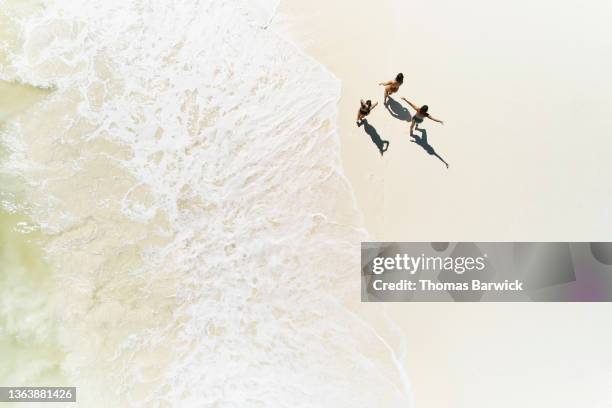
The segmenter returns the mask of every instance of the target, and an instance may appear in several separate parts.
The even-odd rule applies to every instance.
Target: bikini
[[[416,115],[413,118],[414,121],[418,124],[422,123],[424,121],[424,117],[420,117]],[[429,115],[427,114],[425,114],[425,117],[429,117]]]
[[[362,105],[360,109],[360,113],[363,115],[367,115],[369,114],[371,109],[366,106]]]

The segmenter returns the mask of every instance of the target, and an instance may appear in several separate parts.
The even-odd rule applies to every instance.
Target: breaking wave
[[[2,164],[2,174],[18,187],[4,191],[4,209],[26,213],[31,220],[20,224],[23,231],[37,232],[48,271],[3,286],[0,316],[15,353],[24,353],[4,371],[3,383],[32,385],[51,381],[78,387],[79,406],[290,407],[407,407],[410,399],[406,378],[391,347],[359,318],[359,242],[368,237],[340,166],[339,138],[335,127],[340,86],[337,79],[268,26],[276,7],[276,2],[237,0],[103,0],[30,2],[28,7],[0,1],[2,18],[8,34],[0,41],[1,79],[47,90],[44,99],[5,122],[0,141],[9,150]]]

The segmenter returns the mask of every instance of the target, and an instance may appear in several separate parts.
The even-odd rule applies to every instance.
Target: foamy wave
[[[20,21],[21,44],[2,76],[54,87],[54,92],[27,117],[18,118],[11,134],[20,141],[5,168],[22,174],[29,186],[29,200],[40,209],[32,214],[48,237],[45,249],[53,271],[54,290],[49,296],[55,306],[57,342],[65,354],[59,362],[67,381],[80,387],[79,396],[81,406],[340,407],[407,406],[408,396],[387,348],[355,314],[359,292],[358,242],[366,237],[348,185],[341,172],[335,121],[339,82],[325,70],[267,27],[276,2],[169,0],[80,2],[48,1],[44,10]]]

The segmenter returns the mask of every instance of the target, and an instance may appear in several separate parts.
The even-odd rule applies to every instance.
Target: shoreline
[[[58,275],[58,288],[72,288],[69,300],[51,285],[34,286],[24,298],[17,285],[7,285],[9,312],[24,310],[28,319],[17,318],[16,337],[25,333],[50,347],[33,363],[43,362],[82,388],[85,401],[105,403],[91,392],[105,387],[105,372],[122,372],[123,396],[131,398],[128,388],[136,383],[136,398],[159,386],[157,373],[174,372],[173,384],[193,385],[193,404],[201,393],[217,390],[217,404],[234,395],[239,406],[242,393],[228,394],[227,389],[254,390],[273,405],[286,395],[285,405],[316,404],[322,391],[354,407],[361,390],[380,408],[403,398],[416,400],[418,408],[487,407],[497,400],[498,408],[590,405],[586,399],[604,398],[610,378],[607,348],[612,336],[605,323],[611,307],[602,304],[364,304],[355,295],[359,239],[386,240],[521,239],[606,238],[606,204],[611,196],[597,178],[612,165],[597,163],[607,153],[604,137],[587,139],[589,133],[599,136],[603,122],[580,124],[588,129],[575,138],[576,125],[552,119],[566,116],[570,108],[560,103],[542,111],[544,125],[527,115],[521,124],[509,121],[517,112],[511,87],[516,86],[541,106],[546,100],[520,81],[528,76],[486,71],[497,66],[492,61],[461,59],[452,47],[436,54],[447,33],[437,23],[440,13],[428,17],[422,5],[391,0],[359,4],[286,1],[279,4],[270,24],[300,54],[334,77],[322,85],[325,107],[303,104],[303,97],[288,100],[286,105],[300,107],[282,123],[284,141],[299,139],[312,143],[281,145],[275,158],[267,148],[248,150],[271,134],[257,133],[226,150],[228,138],[190,130],[190,118],[215,118],[206,100],[227,101],[223,135],[252,135],[249,119],[261,119],[272,130],[279,112],[270,104],[265,111],[247,110],[296,88],[279,86],[276,93],[262,81],[262,100],[251,97],[234,104],[227,89],[216,91],[207,100],[192,95],[191,83],[173,88],[188,91],[182,99],[187,110],[165,112],[162,132],[147,128],[158,117],[145,115],[136,125],[135,140],[165,138],[161,145],[132,144],[145,157],[163,159],[178,172],[174,179],[155,161],[133,161],[133,169],[159,169],[143,175],[138,184],[120,168],[109,166],[109,158],[128,162],[119,148],[87,137],[89,127],[75,128],[60,145],[53,136],[66,129],[63,116],[82,120],[75,94],[58,101],[46,119],[26,120],[33,154],[44,164],[55,164],[56,191],[41,189],[42,198],[57,194],[66,199],[66,212],[49,214],[55,222],[68,213],[83,221],[55,236],[55,265],[67,265]],[[394,117],[382,104],[382,88],[376,83],[393,78],[399,68],[407,77],[395,100],[401,110],[400,97],[433,104],[432,114],[446,120],[449,126],[427,125],[430,143],[451,163],[450,172],[408,137],[409,123]],[[46,333],[56,333],[40,293],[49,290],[49,303],[61,301],[74,325],[57,329],[58,344],[43,342]],[[182,61],[188,66],[192,55],[202,55],[197,66],[210,65],[224,45],[219,35],[210,35],[212,46],[188,49]],[[476,124],[460,103],[468,91],[475,93],[468,105],[502,94],[481,109],[488,117]],[[356,127],[354,120],[360,97],[379,102],[366,127]],[[247,73],[253,61],[243,57],[248,34],[231,42],[238,52],[225,57]],[[201,145],[185,143],[183,152],[168,152],[178,141],[169,134],[198,137],[201,144],[212,143],[208,156]],[[17,220],[0,211],[0,238],[18,235]],[[151,180],[166,181],[159,204],[148,190],[135,188]],[[315,174],[298,186],[304,167],[278,167],[274,164],[295,164],[296,151]],[[222,374],[237,361],[264,370],[242,371],[233,381]],[[126,93],[122,111],[140,113],[142,103]],[[323,116],[308,128],[299,120],[310,107]],[[131,76],[128,69],[93,77],[110,81]],[[380,158],[374,135],[391,141],[390,150]],[[149,207],[174,216],[175,223],[147,216]],[[92,23],[115,21],[113,9],[106,15],[89,14]],[[151,72],[160,72],[160,54],[148,54]],[[145,38],[157,44],[158,25],[151,24]],[[235,14],[224,14],[219,30],[232,26]],[[186,72],[170,70],[164,73],[167,80],[184,78]],[[428,41],[413,41],[415,27],[426,31]],[[206,71],[188,71],[193,80],[210,79]],[[172,38],[177,22],[168,18],[165,33]],[[157,108],[164,112],[175,93],[168,93]],[[245,176],[241,160],[252,160],[253,172]],[[481,73],[465,74],[476,62],[485,64]],[[193,28],[214,27],[215,21],[203,20]],[[474,86],[480,84],[503,84],[491,91]],[[153,258],[150,264],[140,265],[141,253]],[[288,66],[284,54],[275,61],[280,68]],[[309,75],[296,86],[316,84]],[[156,96],[156,89],[145,88],[142,96]],[[242,90],[243,81],[236,78],[229,83]],[[519,126],[528,126],[528,133],[513,134]],[[21,306],[21,301],[34,302],[37,309]],[[552,224],[560,216],[569,218],[568,223]],[[311,272],[304,288],[295,285]],[[262,188],[244,189],[260,179]],[[133,121],[121,122],[117,128],[126,129]],[[187,44],[201,46],[196,35]],[[186,12],[185,25],[197,12]],[[48,325],[26,326],[37,319]],[[90,119],[104,117],[89,109]],[[91,95],[100,97],[100,89],[90,88]],[[178,44],[161,42],[164,50]],[[298,244],[287,249],[288,237]],[[45,283],[37,277],[25,283]],[[317,162],[307,161],[315,150]],[[427,2],[436,11],[439,1]],[[78,160],[80,168],[65,166]],[[148,372],[141,384],[138,373]],[[122,53],[118,46],[108,56]]]
[[[335,130],[335,142],[341,155],[340,160],[340,168],[338,169],[338,175],[347,186],[351,197],[352,210],[357,216],[356,224],[360,226],[358,229],[365,237],[364,241],[373,240],[372,231],[367,227],[364,215],[364,211],[360,208],[353,184],[351,180],[347,175],[344,163],[343,152],[342,130],[340,124],[340,109],[343,98],[343,81],[328,66],[307,52],[293,35],[295,32],[291,26],[292,22],[278,22],[284,20],[284,13],[282,9],[285,4],[283,0],[279,0],[279,4],[276,7],[271,18],[265,28],[272,26],[277,35],[293,47],[296,52],[316,65],[335,80],[337,84],[337,91],[332,116],[336,117]],[[340,214],[339,219],[345,218]]]
[[[562,33],[541,33],[531,24],[525,32],[515,33],[510,20],[486,3],[472,0],[456,11],[457,5],[441,0],[425,4],[385,0],[373,3],[362,3],[284,0],[273,23],[306,53],[331,71],[343,83],[337,124],[341,145],[342,165],[373,241],[609,241],[607,204],[612,198],[612,191],[604,191],[597,182],[597,175],[612,167],[604,158],[607,145],[603,138],[589,140],[599,147],[594,151],[573,135],[582,133],[575,124],[557,120],[572,114],[571,104],[562,100],[584,100],[581,90],[593,80],[573,76],[572,64],[566,64],[563,93],[553,87],[562,75],[528,71],[529,66],[552,68],[565,53]],[[606,389],[605,370],[589,363],[601,355],[611,334],[600,325],[611,309],[605,305],[486,303],[363,303],[359,313],[396,347],[401,337],[407,344],[401,359],[409,377],[416,408],[486,407],[496,400],[500,408],[580,405],[581,395],[603,395]],[[409,123],[393,118],[382,104],[383,89],[376,84],[393,78],[400,71],[406,80],[394,99],[404,96],[416,104],[430,104],[430,112],[447,124],[426,123],[430,144],[450,165],[450,169],[409,140]],[[382,139],[391,143],[382,159],[366,132],[354,124],[360,98],[380,102],[368,118]],[[602,104],[584,117],[590,132],[599,136],[606,127],[605,106],[611,106],[600,89]],[[537,53],[538,36],[551,36],[559,45],[552,55]],[[577,383],[572,370],[566,368],[560,354],[591,375]],[[516,333],[541,334],[527,345],[522,344]],[[520,19],[521,4],[511,4],[505,11]],[[596,344],[580,336],[588,323]],[[510,384],[514,391],[511,398],[498,402]],[[542,109],[539,115],[532,113],[537,107],[522,107],[520,101],[530,102]],[[576,390],[569,395],[555,392],[560,386]],[[583,163],[579,169],[564,165],[576,161]],[[481,38],[479,29],[491,32],[490,38]],[[471,106],[480,112],[477,118],[469,116]],[[396,321],[397,327],[385,327],[385,321]],[[532,365],[543,358],[548,364]],[[508,381],[495,380],[501,374]],[[532,367],[528,376],[524,367]],[[465,20],[454,17],[458,12]]]
[[[608,148],[605,138],[590,137],[586,146],[577,135],[600,135],[609,127],[606,112],[612,104],[605,96],[610,85],[604,86],[591,97],[585,96],[583,89],[592,89],[598,75],[588,78],[578,74],[584,62],[593,57],[589,48],[581,52],[581,58],[559,65],[565,54],[563,33],[543,33],[533,26],[527,31],[513,34],[512,24],[480,0],[471,0],[465,6],[465,22],[454,18],[444,10],[459,11],[445,0],[437,0],[427,6],[419,3],[408,4],[394,0],[354,5],[345,0],[327,4],[321,1],[305,2],[286,0],[281,3],[272,25],[283,32],[307,54],[318,61],[342,81],[342,93],[338,106],[338,121],[344,173],[352,187],[368,231],[377,241],[577,241],[606,241],[610,236],[606,224],[612,221],[606,203],[612,200],[612,191],[603,189],[598,180],[601,171],[612,170],[604,155]],[[382,104],[383,90],[377,83],[392,79],[399,71],[405,75],[404,83],[395,96],[395,107],[415,113],[399,98],[403,96],[417,104],[428,104],[432,115],[444,121],[444,125],[428,121],[424,125],[429,146],[450,165],[449,169],[425,147],[414,143],[409,134],[410,123],[393,117]],[[383,158],[363,127],[357,128],[355,118],[360,99],[378,101],[379,105],[367,118],[376,134],[391,143]],[[539,35],[546,42],[552,37],[560,44],[544,54],[538,54]],[[594,43],[605,41],[585,28],[583,35]],[[560,120],[580,114],[580,122]],[[489,30],[491,38],[481,39],[482,30]],[[478,19],[479,12],[491,15],[489,19]],[[529,71],[527,62],[541,68]],[[572,186],[574,194],[567,194],[567,184]],[[594,101],[599,101],[592,109],[584,110]],[[579,167],[567,166],[576,161],[583,164]],[[562,78],[563,89],[556,88]]]
[[[57,207],[44,214],[57,232],[48,251],[51,267],[61,265],[56,286],[78,286],[71,297],[60,309],[70,311],[57,329],[68,359],[78,358],[79,379],[66,375],[90,397],[114,378],[102,379],[98,373],[124,365],[129,353],[147,340],[141,332],[159,333],[160,344],[124,373],[128,379],[155,354],[166,356],[156,367],[172,370],[178,363],[168,351],[184,333],[192,348],[214,341],[222,346],[269,333],[290,339],[291,346],[278,345],[273,351],[252,341],[253,349],[238,348],[246,362],[268,361],[282,354],[284,362],[306,370],[306,385],[282,375],[285,366],[269,367],[270,382],[282,385],[261,389],[291,401],[293,387],[316,390],[327,388],[324,398],[348,405],[357,397],[391,407],[407,397],[396,369],[397,360],[375,339],[361,317],[358,299],[351,296],[358,283],[349,279],[359,260],[355,256],[356,243],[367,235],[338,154],[341,147],[336,125],[340,85],[337,77],[298,47],[256,25],[260,15],[257,10],[236,21],[234,5],[219,3],[212,10],[192,2],[178,15],[189,28],[186,36],[176,32],[174,19],[160,26],[150,19],[166,14],[145,10],[139,40],[154,40],[152,48],[131,47],[115,41],[115,30],[103,31],[98,21],[111,21],[127,31],[131,26],[119,18],[127,4],[113,2],[73,15],[83,22],[80,32],[64,32],[66,45],[75,46],[73,71],[55,71],[47,59],[59,57],[49,51],[44,60],[25,61],[23,66],[42,67],[40,78],[54,77],[64,85],[34,118],[21,129],[26,159],[45,164],[45,174],[31,173],[34,180],[55,176],[36,192],[39,199],[57,197]],[[248,302],[249,308],[239,316],[258,328],[248,332],[219,330],[211,340],[206,320],[213,319],[218,327],[234,327],[233,299]],[[74,36],[90,34],[97,45],[109,41],[99,59],[115,58],[113,66],[101,62],[86,73],[89,52],[73,41]],[[119,349],[124,351],[101,371],[94,363]],[[43,21],[68,26],[72,23],[54,14],[39,16]],[[279,283],[297,281],[309,272],[314,272],[303,288]],[[148,88],[122,79],[141,75],[147,79]],[[127,142],[135,154],[125,154],[114,142]],[[146,72],[127,62],[141,56]],[[179,43],[181,51],[169,60],[163,57]],[[41,27],[40,37],[53,24],[36,24],[36,17],[30,24]],[[207,384],[226,383],[226,379],[213,375]],[[200,385],[188,372],[181,372],[182,379]],[[206,355],[198,355],[187,361],[196,366]],[[216,299],[200,296],[202,292],[223,294]],[[250,381],[253,375],[244,375],[233,382]],[[190,16],[201,13],[202,19],[194,23]],[[210,33],[210,43],[196,41]],[[137,339],[136,344],[126,344],[128,335]],[[177,107],[166,103],[178,95]],[[216,366],[227,367],[223,355]],[[263,296],[273,287],[274,298]],[[227,29],[227,38],[214,34]],[[312,89],[293,89],[311,83]],[[295,247],[288,246],[287,237],[293,238]],[[105,329],[111,320],[122,322]],[[195,265],[194,256],[206,259]],[[294,352],[307,347],[311,353]],[[66,166],[78,159],[79,166]],[[309,118],[302,114],[311,107]]]
[[[370,200],[364,200],[363,194],[359,194],[363,189],[373,191],[375,197],[382,196],[384,202],[384,177],[375,175],[386,167],[383,161],[374,162],[369,161],[365,162],[367,175],[355,174],[355,169],[359,163],[359,157],[367,156],[371,149],[370,144],[363,144],[351,145],[346,124],[346,119],[352,115],[347,112],[354,111],[352,116],[356,116],[359,98],[347,96],[347,82],[339,73],[337,67],[330,63],[330,59],[321,58],[321,48],[311,44],[308,35],[302,36],[314,17],[303,11],[303,5],[297,2],[287,1],[282,1],[276,11],[272,24],[282,36],[292,43],[304,55],[318,64],[338,81],[340,88],[337,103],[337,115],[336,130],[340,147],[342,174],[349,184],[356,208],[363,218],[363,224],[370,240],[382,238],[385,223],[384,214],[377,215],[379,200],[374,198]],[[338,11],[338,4],[331,4],[329,8],[327,15],[332,15]],[[379,105],[368,118],[380,110],[384,108],[381,100]],[[386,2],[374,5],[375,8],[386,7]],[[379,87],[380,96],[383,92],[383,87]],[[352,125],[357,129],[353,118]],[[364,99],[371,99],[363,95]],[[374,95],[370,98],[375,101]],[[358,155],[354,154],[357,149]]]

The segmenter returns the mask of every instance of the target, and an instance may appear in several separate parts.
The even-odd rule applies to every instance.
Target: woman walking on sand
[[[403,96],[402,99],[408,103],[416,112],[412,118],[411,127],[411,135],[415,126],[418,130],[418,125],[422,123],[426,117],[432,120],[441,124],[445,124],[443,121],[435,118],[428,113],[428,105],[424,105],[420,107],[417,106],[405,98]]]
[[[370,114],[370,113],[378,104],[378,102],[374,103],[374,105],[373,106],[371,100],[368,100],[365,102],[362,100],[360,101],[361,105],[357,115],[357,126],[360,126],[363,119]]]
[[[403,83],[403,79],[404,79],[403,73],[399,73],[394,80],[386,82],[382,82],[378,84],[384,86],[385,86],[384,97],[384,103],[386,106],[387,101],[388,97],[398,91],[400,87]]]

